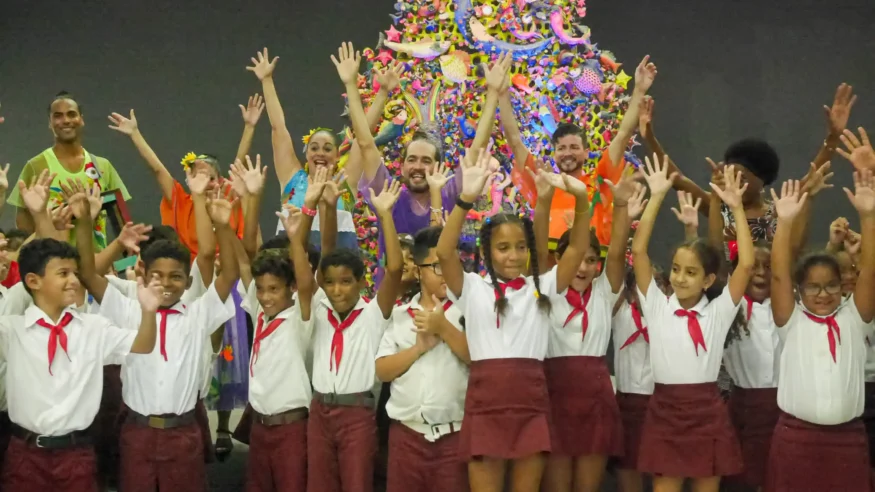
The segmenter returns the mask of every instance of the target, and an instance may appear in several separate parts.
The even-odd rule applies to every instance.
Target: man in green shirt
[[[27,183],[45,169],[57,174],[50,188],[49,208],[53,208],[63,203],[58,184],[71,178],[80,180],[90,188],[96,182],[102,192],[113,190],[120,190],[123,198],[127,201],[131,198],[122,180],[112,165],[107,159],[93,155],[85,150],[80,141],[85,124],[80,106],[69,92],[60,92],[54,99],[49,108],[49,126],[54,136],[54,145],[27,162],[18,179]],[[16,223],[18,228],[32,233],[34,229],[34,220],[22,201],[17,187],[12,185],[8,203],[17,207]],[[94,244],[97,251],[104,249],[107,243],[106,228],[106,211],[100,214],[95,222],[94,235]]]

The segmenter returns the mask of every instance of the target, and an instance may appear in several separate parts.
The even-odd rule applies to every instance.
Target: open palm
[[[275,57],[270,59],[267,48],[264,47],[262,51],[257,53],[256,57],[251,58],[252,65],[246,67],[246,70],[253,72],[259,80],[263,80],[266,78],[271,77],[278,61],[279,57]]]
[[[795,217],[800,213],[807,198],[807,193],[801,193],[801,183],[797,180],[788,180],[782,184],[780,197],[777,195],[774,189],[770,190],[773,200],[776,212],[779,218],[790,219]]]
[[[109,128],[123,134],[130,136],[138,129],[138,123],[133,109],[131,109],[129,118],[117,113],[112,113],[108,118],[110,122]]]
[[[361,58],[360,53],[355,51],[351,42],[344,42],[338,50],[337,58],[332,54],[331,59],[337,69],[338,75],[344,84],[351,84],[355,83],[358,75]]]
[[[861,215],[869,215],[875,212],[875,180],[872,171],[854,172],[854,187],[855,189],[853,193],[845,187],[844,190],[853,205]]]

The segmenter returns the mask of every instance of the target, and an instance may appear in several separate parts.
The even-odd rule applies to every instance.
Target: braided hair
[[[529,259],[533,281],[537,295],[537,303],[539,310],[550,312],[551,304],[549,298],[541,293],[539,279],[539,269],[532,221],[526,217],[508,213],[501,213],[486,219],[480,230],[479,241],[482,250],[484,267],[491,280],[496,295],[495,310],[499,316],[504,315],[508,305],[508,300],[499,286],[499,282],[492,264],[491,242],[494,229],[505,224],[515,224],[522,228],[525,234],[527,247],[529,251]]]

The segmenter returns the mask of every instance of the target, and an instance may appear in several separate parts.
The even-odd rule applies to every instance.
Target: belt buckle
[[[34,443],[36,447],[42,449],[47,447],[48,446],[42,444],[41,441],[44,438],[50,437],[48,436],[38,435],[40,436],[36,436]]]
[[[438,438],[442,437],[441,430],[440,431],[441,424],[432,424],[431,427],[432,434],[435,439],[440,439]]]
[[[152,428],[159,429],[165,429],[165,419],[160,417],[154,416],[148,416],[148,426]]]
[[[323,394],[323,399],[325,404],[330,405],[335,405],[337,400],[337,394],[335,393],[326,393],[328,394]]]

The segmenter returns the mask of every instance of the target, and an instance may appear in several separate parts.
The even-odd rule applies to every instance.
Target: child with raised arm
[[[139,302],[133,302],[131,308],[142,314],[140,321],[122,328],[100,316],[82,313],[75,309],[80,286],[76,248],[53,239],[35,239],[21,249],[19,260],[24,285],[34,302],[21,315],[0,317],[0,354],[7,365],[6,381],[9,417],[12,423],[12,435],[2,473],[2,488],[11,491],[62,490],[76,492],[89,492],[97,490],[96,460],[91,435],[88,431],[98,411],[103,387],[103,366],[120,357],[127,356],[132,359],[151,352],[156,343],[155,313],[160,304],[160,284],[155,279],[146,287],[140,279]],[[91,216],[86,229],[82,231],[86,251],[81,255],[93,255]]]
[[[142,253],[145,278],[158,278],[163,288],[161,308],[158,312],[159,336],[155,349],[146,357],[125,359],[122,366],[123,400],[128,410],[121,434],[121,488],[127,491],[152,491],[156,488],[176,490],[202,490],[205,485],[205,471],[201,428],[196,421],[195,407],[202,382],[203,353],[210,334],[234,315],[234,307],[228,296],[239,276],[237,261],[228,261],[205,294],[189,304],[180,300],[189,284],[190,253],[181,243],[158,240]],[[142,317],[131,307],[131,300],[109,284],[105,277],[97,273],[86,245],[82,253],[82,278],[91,293],[101,306],[101,314],[123,326],[136,326]],[[233,257],[235,235],[229,225],[233,204],[223,199],[216,193],[207,204],[219,245],[219,253],[227,258]],[[82,192],[75,192],[71,207],[77,219],[77,238],[84,237],[90,228],[90,217],[84,216],[80,205]]]
[[[327,169],[321,169],[312,175],[305,198],[302,221],[298,228],[298,239],[290,244],[298,289],[297,303],[302,321],[313,324],[313,395],[307,429],[308,487],[309,492],[370,492],[373,488],[373,473],[377,444],[373,389],[376,383],[375,360],[380,341],[386,328],[400,288],[402,269],[402,254],[392,218],[392,208],[400,192],[400,184],[387,185],[379,196],[370,194],[387,237],[386,277],[379,288],[375,300],[369,302],[360,295],[364,285],[364,264],[357,250],[339,249],[327,252],[322,256],[319,272],[323,288],[318,293],[304,246],[318,204],[327,180]]]
[[[549,343],[544,365],[552,415],[551,424],[551,438],[552,452],[548,459],[544,482],[552,492],[595,492],[600,488],[608,458],[623,455],[622,423],[605,357],[611,337],[611,319],[613,308],[622,291],[625,272],[625,251],[630,229],[628,206],[632,200],[639,214],[646,187],[633,181],[628,165],[617,185],[608,182],[613,191],[613,215],[611,240],[603,272],[601,267],[600,246],[594,231],[586,235],[577,247],[585,252],[567,289],[551,296]],[[541,171],[534,179],[539,188],[539,198],[535,213],[536,244],[542,247],[547,243],[550,204],[553,196],[549,178],[557,175]],[[560,262],[568,251],[571,232],[567,230],[557,243],[557,255]],[[542,251],[538,264],[546,264],[546,251]]]
[[[463,188],[439,240],[437,254],[450,299],[461,309],[466,321],[466,333],[472,362],[461,434],[462,458],[468,461],[469,482],[473,492],[503,490],[507,470],[514,490],[538,490],[546,460],[545,453],[551,450],[549,423],[549,401],[543,365],[548,345],[550,296],[567,289],[584,258],[589,214],[586,186],[568,175],[545,175],[553,187],[559,187],[576,196],[578,201],[569,246],[556,269],[542,274],[537,252],[546,250],[546,244],[537,245],[531,221],[518,215],[499,214],[486,220],[480,232],[480,243],[488,278],[463,271],[457,247],[464,219],[490,175],[488,154],[482,150],[478,156],[468,154],[463,162]],[[483,308],[494,304],[495,310]]]
[[[382,339],[376,361],[376,372],[379,379],[391,383],[391,395],[386,406],[387,413],[392,420],[389,437],[389,453],[387,477],[387,492],[402,492],[414,490],[423,492],[464,491],[468,489],[468,476],[464,460],[459,455],[459,441],[470,358],[461,311],[448,298],[436,249],[442,228],[429,227],[415,234],[412,255],[420,290],[410,301],[395,308],[390,325]]]
[[[741,471],[742,463],[740,448],[716,382],[721,364],[725,340],[732,325],[750,279],[754,262],[754,248],[744,215],[742,196],[746,188],[741,183],[741,173],[730,166],[724,170],[724,189],[712,184],[712,188],[733,211],[738,221],[738,264],[726,287],[719,291],[714,286],[721,264],[721,252],[702,239],[683,242],[673,253],[670,282],[675,294],[667,298],[654,281],[648,248],[658,211],[676,176],[668,173],[667,157],[661,164],[654,155],[654,161],[646,160],[646,176],[651,196],[633,239],[633,266],[643,314],[648,323],[651,361],[655,385],[643,427],[639,457],[639,471],[654,474],[654,490],[661,492],[680,492],[686,478],[692,479],[694,490],[717,492],[721,476],[734,475]]]
[[[866,431],[860,418],[864,407],[864,373],[868,343],[873,334],[872,322],[875,317],[875,182],[870,170],[854,173],[855,191],[843,189],[860,215],[862,242],[860,274],[852,297],[843,303],[840,270],[834,255],[814,253],[799,259],[794,273],[790,251],[790,236],[807,197],[796,180],[783,183],[780,197],[773,192],[779,222],[773,245],[771,293],[772,316],[785,345],[781,357],[777,401],[782,412],[772,438],[765,492],[774,492],[839,490],[853,492],[871,490],[871,482]]]

